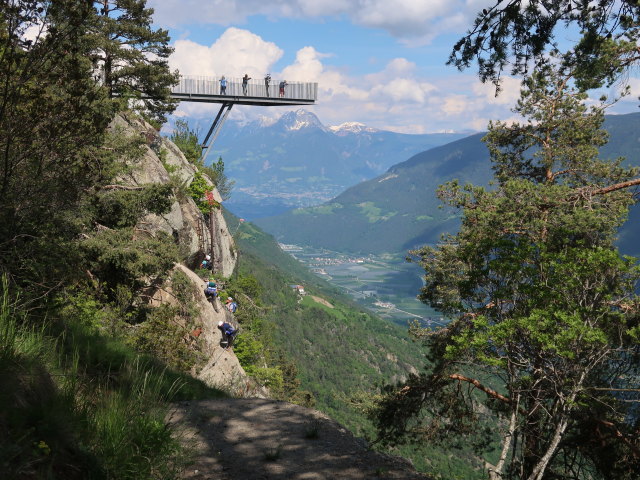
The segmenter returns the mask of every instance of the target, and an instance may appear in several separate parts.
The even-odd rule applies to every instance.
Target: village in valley
[[[420,269],[416,265],[405,262],[403,258],[389,255],[360,255],[343,253],[290,244],[280,244],[280,248],[307,266],[316,274],[335,286],[343,290],[359,303],[382,317],[399,324],[407,324],[416,320],[427,326],[441,326],[445,321],[439,313],[419,301],[416,296],[422,284]],[[300,295],[304,295],[304,287],[299,285],[291,285]]]

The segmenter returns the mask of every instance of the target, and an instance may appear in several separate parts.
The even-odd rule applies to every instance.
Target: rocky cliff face
[[[225,321],[237,326],[232,314],[226,310],[220,300],[216,300],[215,306],[207,300],[204,294],[204,283],[198,275],[186,266],[179,264],[173,268],[184,273],[193,285],[197,287],[195,302],[198,315],[191,321],[198,327],[189,333],[192,341],[196,341],[200,347],[204,360],[194,367],[191,373],[208,385],[225,391],[236,397],[253,396],[265,397],[265,393],[261,388],[249,379],[234,354],[232,349],[224,349],[221,344],[222,337],[217,325],[219,321]],[[153,305],[168,304],[175,304],[177,301],[171,286],[168,284],[157,290],[153,297]]]
[[[176,195],[170,212],[162,217],[151,213],[141,220],[147,231],[164,231],[173,237],[180,248],[183,259],[182,263],[175,265],[174,270],[183,272],[193,286],[197,315],[185,327],[186,331],[195,325],[194,330],[185,336],[185,340],[192,342],[203,355],[204,360],[194,367],[192,374],[209,385],[226,391],[236,396],[263,396],[259,387],[251,383],[231,349],[225,350],[221,345],[222,336],[217,327],[219,321],[227,321],[235,325],[233,315],[226,310],[220,301],[216,299],[216,309],[204,296],[204,282],[192,269],[198,266],[206,253],[211,253],[215,261],[215,273],[217,281],[232,275],[237,259],[237,254],[233,246],[233,240],[220,209],[215,211],[213,221],[214,228],[210,229],[210,223],[203,216],[192,199],[185,195]],[[197,169],[188,162],[180,150],[169,140],[161,136],[153,127],[137,117],[123,115],[116,118],[112,126],[126,135],[143,135],[146,144],[144,155],[120,181],[126,185],[135,186],[152,183],[169,183],[172,175],[177,176],[182,184],[187,185],[191,182]],[[167,282],[148,292],[151,306],[178,303],[177,297],[172,290],[171,283]],[[214,188],[214,196],[218,202],[223,200]]]
[[[205,253],[211,253],[216,261],[216,272],[225,277],[231,276],[238,256],[233,247],[233,240],[220,209],[213,212],[214,219],[213,240],[209,227],[209,222],[204,218],[191,198],[178,196],[174,202],[169,213],[162,216],[151,214],[143,219],[146,229],[164,231],[173,236],[180,247],[186,265],[194,267],[204,258]],[[150,125],[139,118],[124,116],[117,117],[112,126],[113,129],[119,129],[128,134],[137,134],[143,136],[146,144],[144,155],[122,179],[124,183],[134,186],[151,183],[167,183],[171,181],[167,166],[172,170],[171,175],[177,176],[182,184],[189,185],[197,169],[188,162],[180,150],[170,141],[162,136]],[[214,187],[213,191],[216,201],[223,201]]]

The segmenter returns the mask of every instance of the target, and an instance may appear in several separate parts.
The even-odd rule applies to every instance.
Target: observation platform
[[[279,86],[281,79],[271,79],[268,90],[263,79],[249,79],[246,89],[246,93],[243,89],[242,78],[227,78],[226,94],[221,94],[220,78],[197,76],[181,76],[179,84],[172,88],[172,97],[180,101],[184,101],[208,103],[230,103],[239,105],[272,106],[313,105],[317,99],[318,83],[287,82],[284,91],[284,95],[280,97]]]
[[[227,82],[224,95],[221,90],[220,78],[200,76],[181,76],[178,84],[172,88],[171,97],[177,100],[184,101],[206,103],[219,103],[221,107],[210,128],[202,145],[203,154],[200,160],[204,163],[213,143],[217,137],[233,105],[270,106],[285,106],[314,105],[317,99],[318,83],[287,82],[283,93],[279,92],[281,79],[271,79],[267,87],[264,78],[250,79],[245,88],[242,82],[242,78],[226,78]]]

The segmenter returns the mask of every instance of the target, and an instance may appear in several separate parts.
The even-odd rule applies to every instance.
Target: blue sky
[[[169,29],[175,51],[169,63],[183,74],[238,78],[245,73],[258,80],[268,72],[276,79],[319,83],[318,105],[310,108],[325,125],[337,125],[347,122],[360,122],[372,127],[406,133],[426,133],[448,131],[485,130],[489,119],[509,120],[515,118],[510,110],[518,97],[519,79],[505,77],[503,94],[495,99],[493,87],[479,83],[473,69],[462,72],[445,64],[452,45],[472,23],[478,10],[495,3],[490,0],[247,0],[240,2],[224,0],[148,0],[148,6],[155,9],[154,26]],[[215,105],[182,103],[175,115],[202,122],[203,129],[219,107]],[[285,108],[234,107],[230,117],[242,121],[279,117]],[[614,107],[617,112],[637,111],[638,100],[636,94]],[[640,93],[640,81],[630,78],[631,87]]]

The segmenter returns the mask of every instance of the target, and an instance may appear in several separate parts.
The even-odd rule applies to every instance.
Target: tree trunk
[[[489,469],[489,476],[490,480],[500,480],[502,477],[502,471],[510,448],[512,443],[516,426],[517,412],[518,414],[519,395],[516,399],[515,405],[513,405],[511,415],[508,432],[506,434],[503,441],[503,446],[498,463],[496,465],[493,469]]]
[[[556,427],[553,437],[544,455],[542,456],[533,469],[531,474],[527,480],[542,480],[548,464],[555,453],[569,423],[569,413],[571,410],[578,392],[582,385],[590,369],[588,368],[582,372],[579,380],[571,393],[563,403],[563,413]]]
[[[568,424],[568,419],[566,413],[560,422],[557,426],[550,444],[545,453],[535,466],[531,474],[528,478],[528,480],[542,480],[546,469],[560,442]]]

